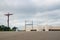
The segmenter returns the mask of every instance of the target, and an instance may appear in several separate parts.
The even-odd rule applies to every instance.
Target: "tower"
[[[31,26],[31,29],[33,29],[33,21],[25,20],[25,31],[27,31],[26,28],[27,30],[27,26]],[[32,23],[29,23],[30,22]]]

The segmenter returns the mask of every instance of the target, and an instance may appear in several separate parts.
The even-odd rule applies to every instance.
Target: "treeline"
[[[0,31],[16,31],[17,27],[15,27],[11,28],[4,25],[0,25]]]

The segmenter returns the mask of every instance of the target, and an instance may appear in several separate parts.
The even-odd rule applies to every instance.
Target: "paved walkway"
[[[60,40],[60,32],[0,32],[0,40]]]

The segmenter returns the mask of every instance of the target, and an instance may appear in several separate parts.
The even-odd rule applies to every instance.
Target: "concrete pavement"
[[[60,40],[60,32],[0,32],[0,40]]]

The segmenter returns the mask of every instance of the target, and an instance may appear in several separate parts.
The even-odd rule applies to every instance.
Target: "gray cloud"
[[[54,21],[57,26],[58,22],[59,22],[60,22],[60,21],[57,22],[58,19],[59,21],[60,17],[60,1],[58,0],[0,0],[0,15],[2,15],[0,18],[1,21],[0,22],[2,24],[7,25],[3,23],[7,20],[3,18],[5,17],[6,18],[4,15],[5,13],[9,12],[13,14],[14,14],[14,15],[10,17],[10,24],[13,24],[11,25],[15,24],[17,24],[13,26],[17,26],[18,24],[18,26],[22,25],[20,26],[24,25],[24,21],[27,19],[32,20],[30,19],[34,20],[34,23],[37,24],[37,20],[41,21],[38,23],[41,24],[45,24],[46,22],[46,18],[47,20],[46,16],[48,13],[48,17],[49,25],[53,25],[51,23],[52,21],[54,25]]]

